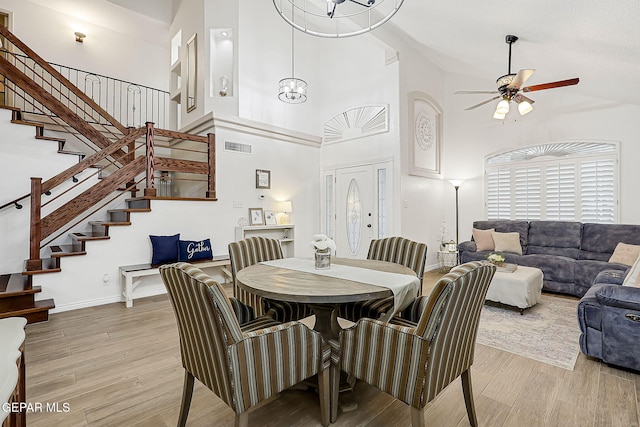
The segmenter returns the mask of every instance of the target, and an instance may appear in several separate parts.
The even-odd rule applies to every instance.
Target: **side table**
[[[439,267],[439,272],[446,273],[450,271],[452,267],[456,266],[458,263],[458,252],[456,251],[439,250],[437,253],[437,260]]]

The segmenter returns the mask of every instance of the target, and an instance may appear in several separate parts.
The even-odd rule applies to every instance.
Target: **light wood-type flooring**
[[[36,412],[28,414],[29,427],[50,426],[176,426],[183,382],[175,319],[167,295],[137,300],[129,310],[122,302],[50,315],[50,322],[28,325],[26,344],[27,378],[27,396],[30,403],[42,403],[44,409],[57,403],[59,412]],[[610,367],[580,354],[573,372],[478,344],[472,372],[473,387],[480,426],[595,426],[640,426],[640,375]],[[339,414],[336,426],[410,426],[410,410],[406,405],[359,381],[351,395],[344,396],[358,403],[358,410]],[[307,390],[286,390],[277,398],[251,412],[249,416],[250,426],[320,426],[319,404],[315,392]],[[440,427],[468,426],[460,381],[456,380],[426,408],[426,425]],[[187,426],[233,426],[234,413],[219,399],[197,381]],[[425,291],[439,278],[439,273],[431,272],[425,275]]]

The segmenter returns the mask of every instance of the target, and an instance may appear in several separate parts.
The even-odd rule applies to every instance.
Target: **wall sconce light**
[[[84,33],[80,32],[75,32],[74,34],[76,38],[75,39],[76,42],[83,43],[83,41],[86,36]]]
[[[278,217],[278,223],[283,225],[290,224],[291,222],[290,216],[287,214],[292,212],[292,206],[291,201],[282,201],[277,203],[277,211],[279,212]]]

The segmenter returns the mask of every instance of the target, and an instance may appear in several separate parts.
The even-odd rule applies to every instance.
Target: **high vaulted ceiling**
[[[536,84],[579,77],[580,85],[569,88],[554,89],[554,95],[560,96],[563,90],[603,99],[640,105],[639,73],[640,69],[640,2],[636,0],[616,0],[605,2],[598,0],[544,0],[528,1],[466,0],[444,1],[406,0],[391,22],[419,43],[430,59],[446,71],[479,77],[486,80],[485,87],[470,86],[463,78],[457,86],[461,90],[493,90],[498,77],[508,72],[508,46],[505,42],[505,36],[510,33],[521,38],[512,47],[512,73],[524,68],[534,68],[536,72],[527,83]]]
[[[512,73],[524,68],[537,69],[527,84],[536,84],[579,77],[580,85],[569,88],[554,89],[559,97],[564,89],[574,93],[606,100],[640,105],[639,77],[640,71],[640,0],[634,0],[513,0],[508,2],[493,0],[461,0],[445,1],[405,0],[403,6],[387,25],[403,32],[416,41],[427,57],[447,72],[478,77],[487,82],[481,87],[462,78],[456,86],[461,90],[494,90],[497,77],[507,73],[508,47],[504,38],[509,33],[521,38],[513,45]],[[169,16],[172,0],[108,0],[112,2],[162,20]],[[469,106],[484,99],[470,97]]]

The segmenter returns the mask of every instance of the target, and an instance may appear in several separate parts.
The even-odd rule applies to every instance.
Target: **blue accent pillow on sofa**
[[[179,240],[178,243],[179,260],[181,261],[188,262],[207,259],[212,259],[212,247],[209,239],[205,239],[201,241],[193,241]]]
[[[178,234],[170,236],[161,236],[149,235],[152,246],[152,257],[151,264],[156,265],[178,261],[178,243],[180,236],[179,232]]]

